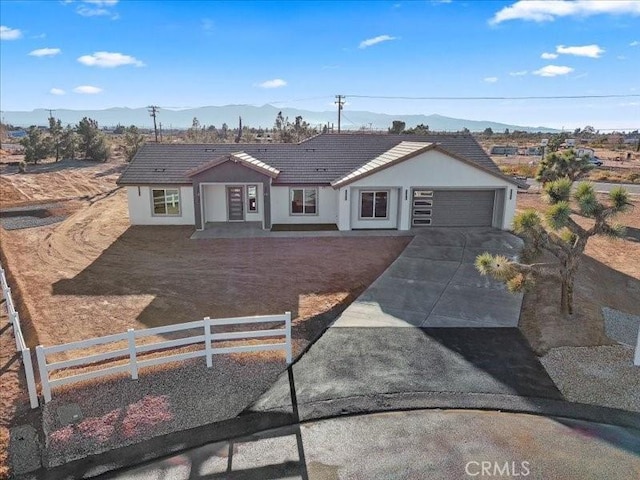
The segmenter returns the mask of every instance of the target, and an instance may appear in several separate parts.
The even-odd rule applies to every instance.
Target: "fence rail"
[[[52,388],[114,374],[128,372],[133,380],[138,378],[139,369],[167,363],[202,357],[206,358],[207,367],[213,367],[213,355],[220,354],[281,350],[285,352],[287,366],[292,361],[291,322],[291,312],[286,312],[281,315],[274,315],[213,319],[206,317],[202,320],[181,324],[138,330],[130,329],[125,333],[111,335],[49,347],[37,346],[36,351],[41,380],[42,392],[45,403],[52,400]],[[109,351],[66,360],[47,363],[47,355],[109,344],[114,344],[114,349]],[[52,379],[51,373],[64,369],[111,361],[127,361],[127,363],[98,369],[83,373]],[[259,324],[261,323],[284,323],[282,328],[219,333],[214,332],[215,327],[230,325]],[[155,335],[200,329],[204,332],[188,337],[151,343],[138,344],[138,340]],[[205,348],[190,352],[166,355],[147,359],[139,359],[138,355],[143,353],[163,352],[168,349],[203,344]],[[217,347],[214,342],[223,341],[232,341],[279,337],[284,340],[277,343],[224,346]],[[121,347],[126,342],[126,348]]]
[[[22,331],[19,314],[16,310],[10,288],[7,281],[5,272],[0,263],[0,285],[8,316],[15,340],[16,347],[16,351],[21,354],[31,408],[35,409],[39,406],[33,366],[31,356],[31,351],[27,346]]]

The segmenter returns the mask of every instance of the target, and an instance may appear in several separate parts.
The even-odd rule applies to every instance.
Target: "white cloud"
[[[496,83],[498,81],[498,77],[485,77],[484,80],[484,82],[489,83]]]
[[[633,41],[628,45],[632,47],[638,46],[640,45],[640,41]]]
[[[277,79],[268,80],[261,83],[254,85],[261,88],[269,89],[283,87],[287,85],[286,81],[282,79],[276,78]]]
[[[364,40],[359,44],[359,48],[362,49],[378,44],[383,42],[388,41],[396,40],[398,38],[388,35],[381,35],[375,37]]]
[[[81,4],[76,7],[76,11],[79,15],[87,17],[102,16],[110,16],[114,20],[120,17],[118,14],[113,12],[111,9],[117,5],[118,0],[84,0]],[[65,3],[71,3],[70,1]]]
[[[78,86],[73,89],[74,92],[81,94],[97,94],[102,92],[103,90],[102,88],[88,85],[81,85],[83,86]]]
[[[544,77],[552,77],[564,75],[568,74],[574,71],[574,69],[570,67],[566,66],[547,65],[538,70],[534,71],[533,74]]]
[[[523,76],[527,75],[528,71],[524,70],[520,71],[509,72],[510,77],[511,76]]]
[[[63,89],[57,88],[51,88],[49,92],[50,94],[55,95],[65,95],[66,93]]]
[[[565,0],[519,0],[509,6],[501,8],[488,23],[495,25],[508,20],[521,20],[539,22],[547,22],[563,17],[584,17],[602,14],[617,15],[640,15],[640,3],[636,0],[577,0],[573,1]]]
[[[556,59],[558,56],[558,54],[554,53],[545,52],[541,54],[541,58],[544,59]]]
[[[18,29],[13,29],[9,27],[2,25],[4,26],[0,26],[0,40],[14,40],[18,39],[22,37],[22,32]]]
[[[598,58],[606,51],[596,44],[590,44],[592,45],[576,46],[570,46],[558,45],[556,48],[556,52],[559,54],[563,54],[570,55],[587,57],[592,58]]]
[[[94,66],[104,68],[113,68],[126,65],[133,65],[137,67],[143,67],[144,63],[131,56],[122,54],[123,53],[99,51],[101,52],[95,52],[91,55],[83,55],[77,59],[79,62],[87,66]]]
[[[90,4],[98,6],[104,6],[109,7],[114,6],[119,3],[119,0],[84,0],[84,3]]]
[[[37,49],[32,51],[27,54],[31,56],[42,57],[49,56],[53,56],[57,55],[61,53],[61,49],[57,48],[40,48],[42,49]]]

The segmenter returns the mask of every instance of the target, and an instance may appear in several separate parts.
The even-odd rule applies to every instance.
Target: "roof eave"
[[[434,143],[429,143],[428,145],[415,151],[393,160],[377,168],[372,169],[360,175],[349,178],[347,178],[360,168],[362,168],[362,166],[337,180],[331,181],[331,186],[335,189],[340,188],[367,177],[373,174],[384,170],[390,167],[407,160],[427,151],[434,149],[438,145]]]

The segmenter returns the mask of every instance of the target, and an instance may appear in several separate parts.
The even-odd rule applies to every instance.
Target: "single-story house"
[[[416,227],[463,226],[491,226],[501,229],[510,228],[515,209],[518,181],[502,173],[472,136],[460,134],[404,135],[344,133],[318,135],[297,144],[172,144],[148,143],[141,148],[117,182],[127,189],[130,221],[135,225],[193,225],[200,231],[217,222],[261,222],[262,228],[268,229],[277,224],[333,224],[340,230],[365,229],[391,229],[406,230]]]

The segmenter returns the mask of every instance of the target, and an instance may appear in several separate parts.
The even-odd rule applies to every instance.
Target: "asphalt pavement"
[[[356,479],[465,479],[498,477],[502,478],[624,480],[640,477],[640,430],[562,418],[497,412],[446,410],[419,410],[415,411],[381,413],[321,420],[263,432],[249,437],[211,444],[128,470],[112,473],[103,478],[124,480],[267,479],[300,479],[323,480]]]

